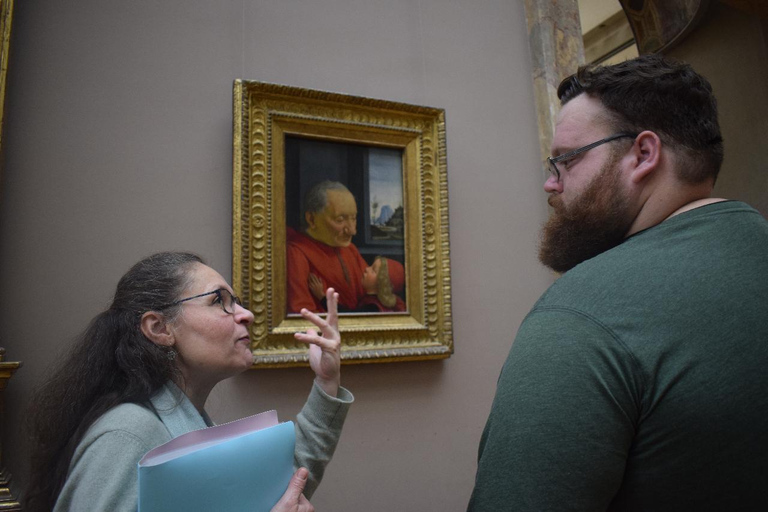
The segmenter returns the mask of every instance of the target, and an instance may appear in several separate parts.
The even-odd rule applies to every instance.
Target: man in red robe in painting
[[[342,183],[324,181],[310,188],[304,203],[304,233],[288,227],[287,232],[287,313],[299,313],[302,307],[314,312],[325,312],[324,304],[310,292],[310,274],[321,280],[323,290],[332,287],[339,293],[339,311],[352,311],[356,309],[359,298],[364,295],[362,276],[367,264],[351,240],[356,233],[357,209],[354,197]]]

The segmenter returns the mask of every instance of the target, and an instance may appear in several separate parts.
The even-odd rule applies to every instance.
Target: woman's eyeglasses
[[[156,308],[158,311],[190,300],[215,294],[217,297],[216,302],[217,300],[226,314],[234,314],[235,304],[242,306],[241,300],[237,297],[231,294],[227,289],[222,288],[213,291],[204,293],[176,301]]]

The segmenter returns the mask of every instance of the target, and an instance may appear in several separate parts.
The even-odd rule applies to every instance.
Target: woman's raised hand
[[[338,295],[333,288],[328,288],[326,295],[327,306],[328,312],[325,319],[305,309],[301,309],[301,315],[316,326],[320,330],[310,329],[305,333],[298,333],[294,335],[297,340],[309,344],[309,358],[310,366],[315,373],[318,385],[329,395],[335,397],[337,395],[340,384],[340,336],[338,326],[338,314],[337,309]]]

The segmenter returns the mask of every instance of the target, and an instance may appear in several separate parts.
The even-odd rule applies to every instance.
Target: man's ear
[[[305,219],[306,223],[309,228],[313,228],[315,227],[314,214],[311,212],[305,212]]]
[[[651,175],[658,168],[661,161],[661,156],[662,144],[658,135],[651,131],[646,130],[642,132],[636,137],[635,142],[632,148],[632,168],[630,176],[633,183],[639,183]]]
[[[175,337],[166,318],[160,313],[153,311],[149,311],[142,314],[140,325],[142,333],[151,341],[158,345],[166,347],[172,347],[175,342]]]

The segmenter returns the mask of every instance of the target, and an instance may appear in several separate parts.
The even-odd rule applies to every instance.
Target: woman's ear
[[[636,138],[632,150],[632,168],[630,176],[633,183],[639,183],[651,175],[658,168],[661,161],[662,142],[656,133],[647,130],[640,133]]]
[[[140,325],[142,333],[151,341],[158,345],[166,347],[173,347],[175,340],[173,333],[167,320],[162,314],[154,311],[148,311],[143,314],[141,318]]]

